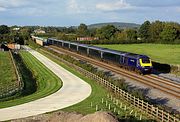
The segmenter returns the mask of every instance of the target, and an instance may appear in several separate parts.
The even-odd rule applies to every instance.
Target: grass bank
[[[13,65],[9,52],[1,52],[0,50],[0,77],[1,75],[0,82],[0,87],[6,87],[6,89],[9,85],[10,84],[14,84],[14,82],[17,82],[17,79],[15,71]]]
[[[35,92],[33,94],[22,96],[21,97],[16,99],[3,102],[0,102],[0,108],[3,108],[17,105],[29,102],[49,95],[57,91],[62,85],[62,83],[60,79],[53,73],[40,62],[34,57],[29,53],[27,52],[22,51],[20,54],[22,58],[22,59],[28,68],[32,72],[34,80],[35,78],[36,80],[37,88]],[[24,76],[24,80],[28,80],[26,82],[29,82],[28,77]],[[29,83],[25,83],[27,84]]]
[[[113,49],[115,50],[126,51],[135,53],[148,55],[152,60],[157,62],[169,64],[176,64],[174,65],[180,64],[180,45],[176,45],[162,44],[118,44],[114,45],[97,45],[97,46],[105,48]]]

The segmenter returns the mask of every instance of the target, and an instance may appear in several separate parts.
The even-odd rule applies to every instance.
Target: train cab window
[[[142,63],[150,63],[150,60],[147,58],[142,58]]]

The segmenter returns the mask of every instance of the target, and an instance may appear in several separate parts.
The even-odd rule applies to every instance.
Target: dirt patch
[[[73,112],[67,112],[59,111],[61,112],[57,112],[50,114],[44,114],[31,117],[20,119],[10,121],[13,122],[118,122],[117,118],[112,115],[111,113],[105,112],[96,112],[96,113],[83,116],[84,115]]]

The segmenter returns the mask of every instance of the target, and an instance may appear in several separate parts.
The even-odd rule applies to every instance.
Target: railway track
[[[145,75],[143,76],[126,70],[118,67],[117,66],[108,64],[104,62],[99,61],[95,59],[93,59],[89,57],[78,54],[76,52],[72,52],[68,50],[63,49],[56,46],[51,45],[50,48],[57,52],[61,52],[66,53],[72,56],[82,60],[86,61],[95,65],[97,65],[104,68],[121,75],[137,81],[149,86],[155,88],[171,95],[179,99],[180,97],[180,84],[166,79],[160,78],[156,76],[150,75]]]

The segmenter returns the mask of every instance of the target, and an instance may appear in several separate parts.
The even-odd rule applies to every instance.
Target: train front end
[[[152,69],[153,69],[152,63],[150,58],[146,56],[140,56],[139,59],[139,70],[142,71],[140,72],[144,74],[148,74],[152,73]]]

